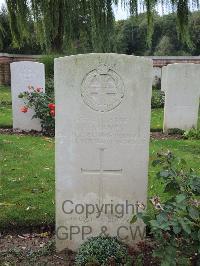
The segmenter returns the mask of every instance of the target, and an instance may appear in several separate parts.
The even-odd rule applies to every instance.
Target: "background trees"
[[[30,22],[33,23],[37,39],[37,41],[43,49],[52,52],[61,52],[66,46],[69,50],[81,46],[80,40],[87,46],[92,47],[93,50],[98,52],[100,51],[104,52],[112,49],[111,39],[111,34],[113,30],[114,20],[112,5],[113,0],[34,0],[6,0],[9,15],[10,25],[14,43],[19,46],[23,45],[23,41],[31,38],[30,29]]]
[[[131,17],[126,20],[116,22],[116,28],[115,32],[116,36],[116,48],[117,52],[122,53],[140,55],[200,55],[200,11],[195,11],[197,12],[190,13],[188,18],[189,22],[189,30],[191,38],[191,42],[189,46],[181,41],[177,27],[175,14],[171,14],[162,16],[154,15],[154,31],[152,37],[152,43],[151,47],[148,46],[147,41],[147,31],[148,23],[145,14],[140,14],[137,19],[135,17]]]
[[[0,13],[0,45],[1,51],[8,52],[35,53],[57,53],[71,54],[93,52],[115,52],[140,55],[198,55],[200,51],[200,12],[189,13],[190,1],[182,0],[165,1],[157,0],[122,0],[122,5],[133,15],[125,21],[114,21],[113,6],[121,4],[119,0],[14,0],[16,1],[7,0],[7,9],[4,7]],[[160,16],[155,11],[155,5],[160,2],[169,10],[175,11],[168,15]],[[138,10],[139,4],[144,4],[147,12],[138,14]],[[200,2],[195,0],[193,3]]]

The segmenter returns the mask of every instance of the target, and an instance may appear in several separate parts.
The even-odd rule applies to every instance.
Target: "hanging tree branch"
[[[41,46],[47,50],[61,52],[63,47],[63,43],[67,44],[79,38],[80,35],[84,30],[91,39],[93,50],[99,52],[105,52],[111,50],[111,38],[114,22],[113,5],[119,6],[120,5],[127,10],[133,15],[137,15],[139,5],[145,6],[143,10],[147,12],[148,30],[147,40],[150,45],[153,32],[153,17],[156,5],[166,6],[169,9],[173,8],[177,14],[177,24],[181,39],[185,43],[191,46],[188,28],[188,18],[190,7],[195,4],[198,8],[200,0],[14,0],[16,1],[6,0],[10,21],[10,26],[14,44],[20,47],[25,40],[29,40],[32,33],[30,31],[27,21],[33,21],[38,42]]]

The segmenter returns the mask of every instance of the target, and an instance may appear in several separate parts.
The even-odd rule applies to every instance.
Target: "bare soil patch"
[[[4,234],[0,235],[0,266],[9,266],[13,265],[17,266],[40,265],[55,265],[68,266],[75,265],[75,253],[67,249],[59,253],[55,250],[55,234],[49,231],[41,233],[16,233]],[[152,253],[154,246],[153,242],[149,238],[145,241],[141,241],[138,245],[132,247],[128,247],[129,254],[132,259],[132,266],[138,265],[138,258],[142,257],[140,265],[151,265],[155,266],[159,265],[157,260],[152,257]],[[111,262],[110,266],[116,266],[115,262]],[[97,264],[89,264],[95,266]]]
[[[34,131],[35,130],[29,131],[14,130],[11,128],[0,128],[0,134],[17,135],[21,135],[21,136],[25,135],[32,136],[43,136],[43,134],[42,132]],[[168,139],[183,139],[183,136],[178,134],[168,134],[160,132],[151,132],[150,137],[151,135],[151,139],[167,140]]]

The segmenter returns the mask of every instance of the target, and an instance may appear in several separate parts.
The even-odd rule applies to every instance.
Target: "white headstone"
[[[163,66],[162,68],[161,81],[161,91],[163,91],[164,93],[165,89],[167,80],[167,66]]]
[[[130,221],[137,208],[137,201],[146,204],[149,149],[152,73],[153,69],[151,60],[133,56],[113,54],[86,54],[55,59],[56,124],[56,209],[57,249],[61,250],[67,247],[74,250],[88,237],[95,236],[103,233],[118,237],[129,243],[135,242],[143,237],[144,226],[140,221],[131,226]],[[120,213],[124,207],[124,212],[121,216]]]
[[[45,90],[45,79],[44,64],[36,62],[26,61],[17,62],[11,63],[11,85],[12,99],[13,121],[13,128],[23,130],[36,130],[40,132],[41,128],[39,119],[32,119],[34,112],[33,110],[29,109],[27,113],[20,112],[20,108],[25,105],[24,104],[23,100],[18,98],[18,95],[23,92],[28,90],[28,86],[32,86],[36,88],[38,87],[43,88],[43,93]]]
[[[165,88],[165,96],[164,119],[164,124],[163,128],[166,132],[168,129],[177,128],[184,130],[186,130],[197,127],[198,115],[199,104],[200,90],[200,65],[188,63],[179,63],[168,65],[165,69],[165,82],[164,80]]]

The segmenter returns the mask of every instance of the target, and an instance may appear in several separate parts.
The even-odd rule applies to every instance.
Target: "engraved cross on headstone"
[[[122,169],[104,169],[103,165],[104,159],[104,152],[105,148],[100,148],[99,151],[99,155],[100,165],[99,169],[89,170],[91,169],[85,169],[81,168],[81,172],[84,174],[101,174],[99,175],[105,174],[109,174],[118,175],[122,174]]]
[[[115,99],[115,98],[117,95],[116,85],[115,84],[113,79],[112,81],[112,78],[105,75],[100,75],[99,77],[90,84],[90,95],[96,99],[99,103],[100,104],[104,104],[108,99],[108,102],[110,97],[111,99]],[[107,98],[108,96],[109,98]]]

